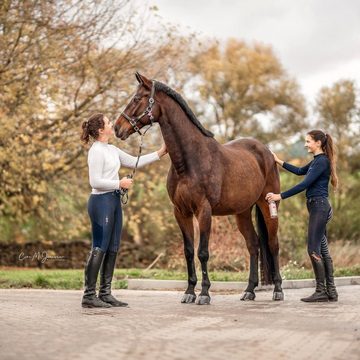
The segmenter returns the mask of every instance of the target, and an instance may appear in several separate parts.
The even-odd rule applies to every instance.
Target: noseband
[[[155,100],[154,101],[155,89],[155,80],[152,80],[152,87],[149,99],[148,100],[148,105],[146,108],[143,112],[143,113],[136,117],[130,118],[132,117],[128,116],[125,112],[120,113],[130,124],[137,133],[142,136],[143,135],[140,130],[140,128],[136,125],[139,121],[143,126],[147,124],[142,123],[141,120],[143,117],[148,115],[151,123],[150,128],[153,124],[154,117],[152,113],[152,108],[154,104]]]

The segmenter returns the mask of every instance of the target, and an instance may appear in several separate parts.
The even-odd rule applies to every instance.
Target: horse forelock
[[[189,106],[181,95],[163,83],[156,81],[155,84],[155,88],[157,91],[161,91],[170,97],[176,102],[177,102],[192,123],[206,136],[210,137],[214,137],[214,134],[203,126],[197,118]]]

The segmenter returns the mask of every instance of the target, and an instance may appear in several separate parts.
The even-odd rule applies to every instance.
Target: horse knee
[[[185,246],[184,248],[184,252],[186,259],[191,260],[191,262],[194,258],[194,248],[191,246]]]
[[[198,253],[198,257],[201,263],[202,262],[207,262],[209,258],[209,252],[206,250],[200,250]]]

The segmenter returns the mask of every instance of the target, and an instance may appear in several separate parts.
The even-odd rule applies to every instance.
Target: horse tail
[[[263,215],[259,207],[256,204],[256,214],[255,212],[256,220],[257,230],[260,246],[260,263],[261,285],[267,285],[274,284],[274,278],[273,280],[275,269],[273,257],[270,251],[268,243],[268,234],[266,226]]]

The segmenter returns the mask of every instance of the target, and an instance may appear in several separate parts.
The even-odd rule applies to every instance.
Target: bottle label
[[[273,201],[272,200],[269,204],[270,217],[273,218],[277,218],[277,210],[276,203]]]

